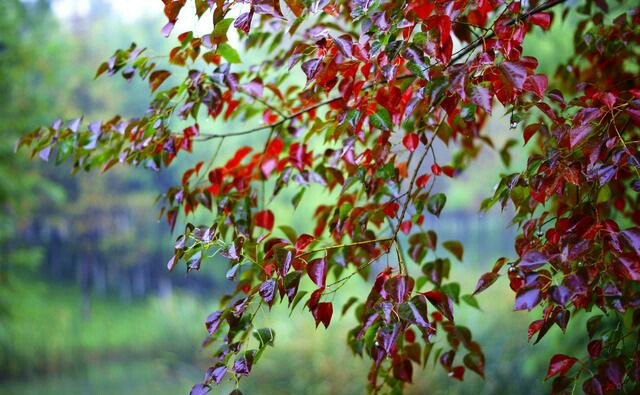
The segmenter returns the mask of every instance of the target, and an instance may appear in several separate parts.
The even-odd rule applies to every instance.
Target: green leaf
[[[58,148],[56,155],[56,164],[59,164],[65,161],[73,152],[73,142],[69,140],[64,140],[59,143]]]
[[[299,291],[295,297],[291,307],[291,310],[289,316],[291,316],[297,305],[298,304],[299,304],[302,299],[308,292],[303,290],[304,291]]]
[[[295,209],[297,208],[306,190],[306,188],[301,188],[292,199],[291,201],[294,208]]]
[[[470,306],[480,310],[480,307],[478,303],[476,298],[472,295],[468,294],[462,296],[461,299]]]
[[[379,106],[378,110],[370,116],[370,121],[373,126],[379,129],[384,130],[390,130],[392,125],[391,122],[391,117],[387,109]]]
[[[286,225],[277,226],[279,230],[280,229],[290,241],[294,242],[297,238],[297,232],[290,226]]]
[[[346,313],[353,304],[359,300],[357,297],[353,297],[353,296],[349,298],[349,299],[345,304],[342,309],[341,315],[345,315]]]
[[[230,26],[234,20],[233,18],[227,18],[220,21],[215,24],[214,29],[212,33],[212,41],[215,43],[223,43],[228,41],[227,36],[227,32]]]
[[[446,203],[446,197],[443,193],[439,193],[429,197],[427,204],[428,211],[434,215],[439,217],[440,214]]]
[[[274,346],[275,332],[270,328],[261,328],[253,332],[253,336],[258,340],[260,344],[259,348],[263,348],[267,346]]]
[[[459,284],[454,282],[441,286],[440,290],[451,297],[455,302],[457,304],[459,303],[459,299],[460,291],[461,289]]]
[[[226,43],[222,43],[218,45],[217,52],[223,57],[230,63],[235,63],[237,64],[242,62],[238,53],[233,47]]]
[[[376,176],[383,179],[387,180],[394,179],[396,174],[396,170],[393,164],[391,163],[387,163],[376,170]]]
[[[352,208],[351,204],[347,203],[341,205],[339,210],[339,214],[341,221],[344,221],[348,216]]]
[[[454,255],[459,261],[463,261],[463,253],[464,251],[462,243],[458,241],[452,240],[448,241],[442,242],[442,246],[448,251]]]

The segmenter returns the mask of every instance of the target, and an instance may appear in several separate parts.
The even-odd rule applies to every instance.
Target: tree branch
[[[201,138],[197,141],[207,141],[213,139],[251,134],[253,133],[276,128],[285,123],[299,116],[329,104],[342,100],[343,96],[338,96],[315,104],[284,117],[281,111],[276,111],[281,115],[282,119],[270,125],[265,125],[242,131],[223,134],[200,134]],[[512,20],[507,23],[509,26],[526,20],[531,16],[545,11],[559,4],[566,2],[566,0],[552,0],[534,8]],[[450,61],[445,68],[460,61],[468,54],[477,48],[485,40],[493,37],[496,33],[492,32],[476,40],[471,43],[459,51]],[[367,90],[382,84],[389,83],[386,81],[378,81],[363,86],[362,91]],[[414,73],[397,77],[396,80],[402,80],[415,77]],[[430,65],[427,70],[433,67],[435,65]]]

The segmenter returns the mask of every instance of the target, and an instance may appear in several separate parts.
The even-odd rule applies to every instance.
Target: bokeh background
[[[158,194],[178,180],[182,170],[210,155],[213,147],[202,147],[190,156],[184,156],[175,168],[158,172],[143,168],[117,168],[105,174],[71,174],[68,166],[29,160],[26,152],[13,153],[19,134],[62,118],[98,119],[117,113],[132,117],[145,111],[149,93],[144,82],[128,83],[118,78],[93,79],[96,67],[117,49],[136,42],[161,56],[175,44],[175,37],[166,39],[158,32],[163,25],[161,0],[0,0],[0,395],[76,395],[187,394],[192,384],[200,380],[207,366],[207,353],[199,348],[206,333],[203,322],[227,287],[224,260],[209,259],[200,273],[166,272],[165,265],[171,253],[171,236],[165,224],[158,221],[159,208],[153,203]],[[557,327],[536,347],[527,343],[527,325],[541,313],[513,313],[513,295],[503,278],[479,298],[480,309],[464,304],[456,312],[456,321],[471,328],[487,354],[485,381],[468,372],[464,383],[450,379],[430,361],[424,371],[417,370],[409,394],[541,394],[547,387],[543,380],[549,357],[557,353],[582,353],[583,338],[562,335]],[[335,319],[329,330],[315,328],[311,315],[300,310],[289,318],[286,309],[276,307],[271,315],[258,314],[258,325],[275,328],[277,345],[262,358],[251,376],[239,386],[247,394],[278,395],[364,394],[368,361],[352,356],[345,342],[347,331],[356,324],[351,314]],[[460,279],[463,294],[471,293],[479,275],[489,270],[496,258],[513,256],[513,239],[518,230],[509,227],[510,210],[479,214],[480,201],[491,194],[499,173],[518,171],[526,157],[518,131],[509,129],[509,117],[498,108],[487,127],[497,146],[484,152],[470,173],[448,183],[445,187],[449,200],[441,219],[430,225],[439,231],[441,240],[458,239],[465,243],[464,263],[455,263],[452,277]],[[543,70],[550,73],[571,53],[573,21],[557,19],[550,34],[533,34],[527,41],[526,52],[538,56]],[[292,216],[295,227],[306,228],[317,194],[306,193],[305,202]],[[367,291],[367,282],[353,279],[336,297],[337,302]],[[501,148],[511,139],[518,140],[507,168]],[[292,212],[287,199],[273,203],[275,214]],[[241,120],[229,125],[208,124],[204,126],[221,131],[243,126]],[[185,16],[175,31],[191,30],[196,22]],[[575,317],[570,325],[583,326],[586,317]],[[247,145],[251,141],[233,141],[228,147]],[[268,54],[257,52],[243,55],[252,59]],[[211,393],[227,394],[229,386]],[[203,212],[197,220],[212,221]]]

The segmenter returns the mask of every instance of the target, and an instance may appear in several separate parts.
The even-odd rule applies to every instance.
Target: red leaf
[[[399,275],[389,278],[384,284],[384,289],[387,294],[397,303],[401,303],[406,301],[410,295],[413,289],[414,285],[414,281],[411,277]]]
[[[309,262],[306,268],[307,273],[313,282],[321,288],[324,288],[326,283],[327,270],[327,266],[325,258],[318,258]]]
[[[314,237],[308,234],[301,234],[297,239],[295,243],[295,246],[296,250],[300,251],[305,250],[308,245],[315,239]]]
[[[274,223],[274,217],[273,213],[269,210],[264,210],[257,213],[256,212],[255,219],[256,226],[258,226],[264,228],[268,230],[272,230]]]
[[[400,228],[401,231],[406,234],[410,234],[409,233],[412,227],[412,222],[408,220],[401,223]]]
[[[524,130],[524,141],[526,145],[528,142],[535,133],[539,130],[541,126],[538,122],[534,124],[528,125]]]
[[[558,374],[563,375],[578,361],[576,358],[570,357],[566,355],[560,354],[556,354],[551,358],[547,373],[545,380]]]
[[[386,215],[391,218],[395,218],[396,215],[399,208],[399,204],[395,202],[391,202],[385,206],[383,210]]]
[[[540,98],[544,98],[544,93],[548,86],[548,79],[546,75],[540,74],[532,75],[527,78],[524,84],[524,90],[533,93]]]
[[[442,292],[433,290],[423,293],[427,298],[431,304],[439,310],[448,320],[452,321],[454,320],[453,313],[453,303],[450,297]]]
[[[525,81],[527,77],[527,72],[525,67],[520,64],[511,62],[503,62],[500,66],[502,73],[513,86],[518,89],[522,89]]]
[[[537,320],[532,322],[531,322],[528,328],[528,341],[530,342],[532,338],[536,333],[540,331],[540,330],[544,324],[544,320]]]
[[[529,16],[528,20],[532,23],[539,26],[545,30],[548,30],[551,24],[552,19],[552,15],[549,13],[536,13],[534,14]]]
[[[597,358],[601,353],[603,344],[601,340],[597,339],[599,340],[592,340],[592,341],[588,343],[587,349],[590,356],[593,359]]]
[[[571,129],[569,132],[570,142],[570,148],[574,148],[585,138],[589,135],[593,128],[589,125],[583,125]]]
[[[449,177],[454,177],[455,173],[455,168],[454,168],[451,166],[445,166],[441,168],[442,172]]]
[[[414,152],[417,148],[419,144],[419,138],[417,134],[415,133],[409,133],[404,136],[403,140],[403,144],[410,152]]]
[[[312,313],[316,323],[316,328],[321,321],[326,328],[328,328],[332,317],[333,310],[331,302],[322,302],[317,304],[316,308],[312,312]]]
[[[434,163],[431,167],[431,169],[432,173],[436,176],[440,176],[442,172],[441,168],[440,167],[437,163]]]
[[[458,367],[454,367],[449,374],[449,376],[461,381],[463,381],[464,374],[465,372],[465,368],[462,366],[456,366]]]
[[[409,359],[394,359],[393,366],[393,374],[395,378],[401,381],[410,383],[412,380],[412,374],[413,370],[411,362]]]
[[[416,179],[416,183],[418,187],[423,188],[425,187],[427,183],[430,178],[430,176],[429,174],[425,174],[420,176]]]
[[[150,76],[149,77],[149,83],[151,91],[153,92],[172,74],[168,71],[164,70],[157,70],[153,72],[152,72]]]
[[[475,290],[474,289],[473,295],[474,295],[478,294],[486,289],[490,286],[496,281],[499,276],[499,274],[493,272],[490,272],[483,274],[478,281]]]

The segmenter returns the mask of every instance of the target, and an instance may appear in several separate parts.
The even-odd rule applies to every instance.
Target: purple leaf
[[[48,146],[40,150],[38,154],[41,159],[45,161],[48,161],[51,153],[51,146]]]
[[[190,395],[204,395],[208,393],[209,393],[210,389],[211,388],[203,384],[197,384],[192,387],[192,388],[189,394]]]
[[[535,288],[527,288],[523,287],[518,290],[515,301],[514,310],[531,310],[540,302],[541,298],[539,289]]]
[[[314,79],[318,74],[319,72],[319,67],[321,63],[322,62],[318,59],[312,59],[305,62],[301,65],[303,71],[307,77],[307,83]]]
[[[205,374],[204,382],[208,384],[212,382],[219,384],[222,380],[227,371],[227,367],[224,364],[220,363],[216,365],[208,368]]]
[[[604,364],[599,367],[603,374],[610,382],[614,384],[617,389],[621,389],[622,384],[624,379],[625,371],[624,361],[623,361],[618,357],[609,360]]]
[[[233,26],[237,29],[244,31],[245,33],[249,33],[250,29],[250,27],[253,15],[253,11],[245,13],[244,13],[239,16],[234,22]]]
[[[518,267],[527,270],[534,270],[542,266],[548,262],[548,260],[546,256],[538,251],[530,250],[522,256]]]
[[[255,350],[250,350],[237,357],[234,363],[233,368],[233,372],[240,376],[244,376],[248,375],[251,371],[253,364],[256,352]]]
[[[521,90],[527,77],[527,72],[525,68],[520,64],[515,63],[511,62],[503,62],[500,67],[504,75],[515,88]]]
[[[352,58],[352,48],[353,44],[351,36],[347,34],[344,34],[338,37],[333,37],[333,41],[343,55],[348,58]]]
[[[629,279],[635,281],[640,281],[640,262],[636,259],[629,257],[621,256],[614,263],[616,271],[624,276]]]
[[[628,243],[633,249],[635,251],[636,255],[640,256],[640,228],[636,227],[628,229],[621,232],[621,234]]]
[[[161,33],[166,37],[168,37],[171,33],[175,25],[175,23],[171,21],[164,25],[165,26],[161,29]]]
[[[428,319],[428,311],[427,300],[424,295],[416,295],[408,301],[403,303],[398,306],[398,315],[403,319],[418,326],[419,328],[432,330],[433,328]]]
[[[563,307],[569,299],[570,295],[570,292],[568,288],[562,285],[556,286],[551,286],[549,290],[549,294],[552,300],[557,304]]]
[[[273,304],[275,293],[275,289],[276,281],[273,279],[269,279],[262,284],[259,289],[259,293],[263,300],[270,306]]]
[[[284,281],[284,287],[290,306],[293,301],[298,291],[299,283],[302,275],[302,271],[296,271],[289,273],[285,276]]]
[[[591,377],[591,378],[585,381],[583,385],[583,391],[588,395],[603,395],[603,390],[602,385],[598,379],[597,377]]]
[[[589,125],[583,125],[571,129],[569,132],[570,140],[570,146],[573,150],[582,140],[587,137],[592,130],[592,127]]]
[[[492,109],[491,106],[492,96],[489,90],[485,87],[479,85],[477,86],[473,86],[472,89],[471,101],[483,109],[490,114]]]
[[[205,325],[209,333],[212,335],[215,333],[219,326],[224,312],[224,310],[220,310],[215,312],[214,312],[209,315],[206,320]]]

